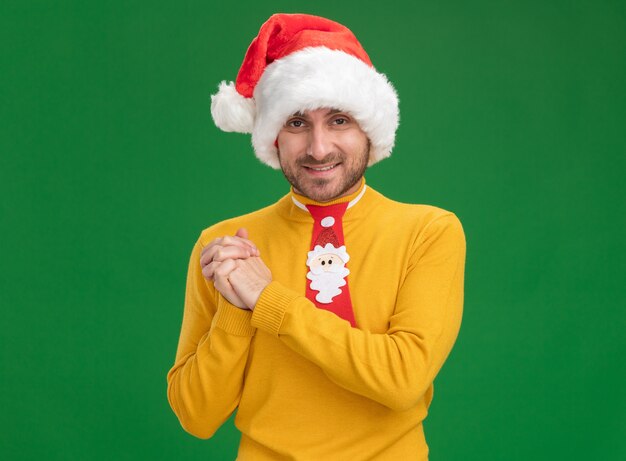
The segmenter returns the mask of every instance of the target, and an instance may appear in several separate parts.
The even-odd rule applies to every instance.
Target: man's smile
[[[328,174],[341,164],[341,162],[335,163],[326,165],[316,166],[303,165],[309,174],[317,176],[324,175]]]
[[[336,167],[336,166],[342,164],[340,163],[333,163],[329,165],[314,166],[310,165],[301,165],[305,168],[309,170],[318,172],[329,171]]]

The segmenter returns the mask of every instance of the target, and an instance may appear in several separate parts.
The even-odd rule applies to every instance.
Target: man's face
[[[296,114],[289,118],[279,133],[277,138],[279,160],[284,175],[294,188],[295,192],[317,201],[323,202],[351,194],[357,190],[369,160],[369,140],[356,121],[347,113],[332,109],[318,109]]]

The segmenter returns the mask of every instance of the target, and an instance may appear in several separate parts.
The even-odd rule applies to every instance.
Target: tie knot
[[[348,202],[345,202],[336,204],[324,206],[314,205],[305,205],[316,223],[318,223],[323,227],[332,227],[336,224],[341,222],[342,218],[345,213],[348,206]]]

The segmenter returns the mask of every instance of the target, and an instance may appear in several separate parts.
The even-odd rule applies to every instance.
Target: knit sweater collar
[[[295,193],[293,185],[290,190],[290,195],[294,203],[300,208],[306,211],[306,205],[327,206],[348,202],[348,208],[350,208],[358,203],[367,188],[365,184],[365,179],[362,177],[359,188],[352,194],[326,202],[319,202],[299,194]]]
[[[366,185],[365,177],[362,177],[360,187],[352,194],[333,200],[326,202],[318,202],[295,192],[292,186],[290,192],[281,199],[278,203],[278,211],[283,215],[291,219],[299,221],[312,221],[312,218],[305,205],[329,206],[340,203],[349,202],[348,208],[344,216],[344,221],[354,219],[362,215],[367,207],[368,198],[371,194],[371,188]]]

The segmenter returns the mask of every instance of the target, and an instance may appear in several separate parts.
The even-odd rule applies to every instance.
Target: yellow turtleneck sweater
[[[247,215],[224,221],[204,230],[193,249],[189,264],[182,328],[175,361],[167,376],[169,402],[185,431],[201,438],[209,438],[237,408],[235,423],[242,434],[237,460],[428,460],[428,450],[422,425],[433,396],[433,381],[454,345],[462,319],[465,243],[463,227],[454,213],[433,206],[404,204],[390,200],[362,182],[356,193],[333,202],[320,204],[293,193],[293,189],[277,203]],[[309,213],[296,205],[294,198],[304,204],[326,205],[356,199],[365,187],[365,192],[343,217],[345,244],[350,257],[348,281],[357,329],[331,312],[317,308],[305,297],[307,253],[310,249],[313,220]],[[233,235],[241,227],[247,228],[274,280],[264,289],[253,312],[234,307],[202,276],[199,259],[202,248],[218,236]]]

